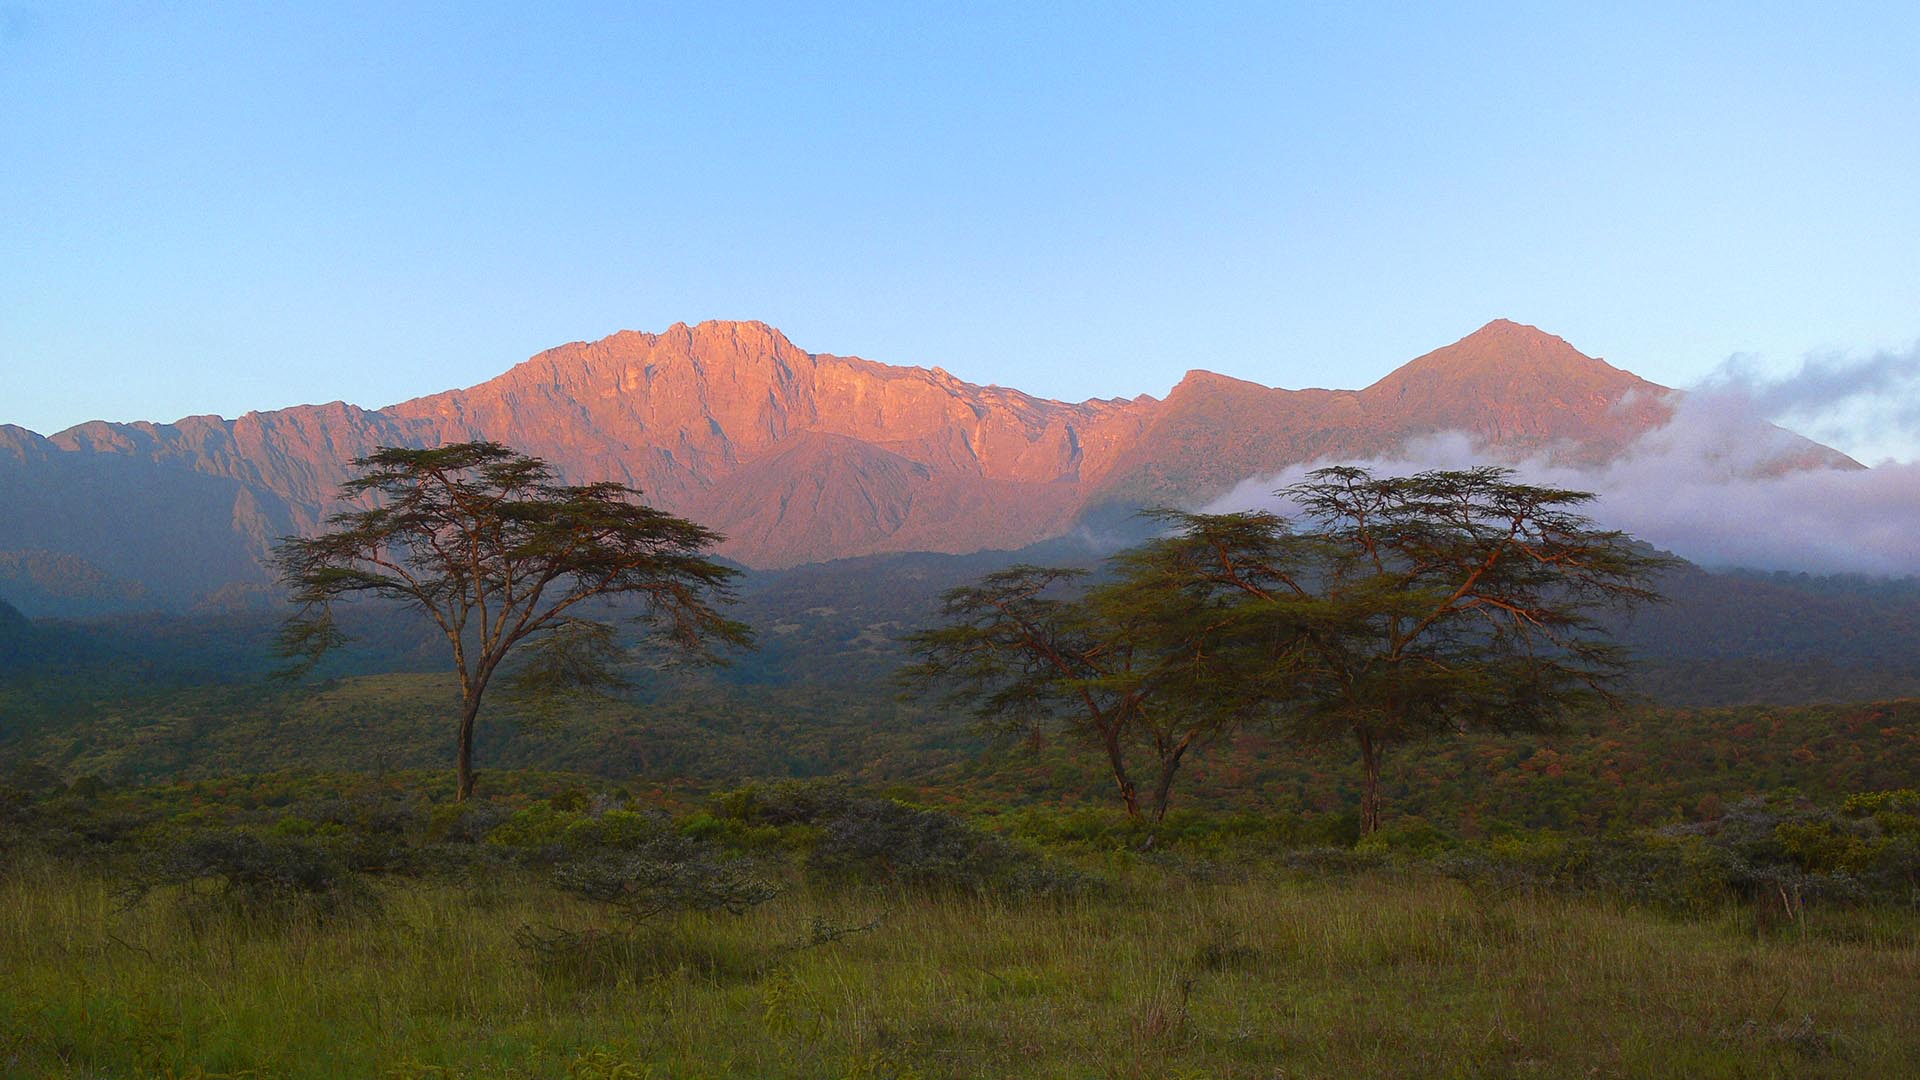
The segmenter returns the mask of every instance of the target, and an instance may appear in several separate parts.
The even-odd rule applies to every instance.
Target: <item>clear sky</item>
[[[1739,353],[1751,369],[1782,370],[1806,355],[1912,350],[1920,333],[1920,5],[1364,5],[728,5],[126,5],[0,0],[0,419],[47,433],[86,419],[164,419],[343,398],[369,407],[480,380],[557,343],[714,317],[765,319],[806,348],[930,366],[1063,399],[1163,392],[1193,366],[1280,386],[1357,386],[1498,316],[1535,324],[1654,380],[1687,386]],[[1847,449],[1919,458],[1920,437],[1884,431]]]

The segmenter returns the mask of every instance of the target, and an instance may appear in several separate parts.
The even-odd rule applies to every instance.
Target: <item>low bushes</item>
[[[787,783],[741,789],[716,798],[714,816],[751,829],[772,827],[802,834],[812,843],[804,863],[810,879],[829,886],[884,885],[1012,899],[1064,900],[1089,895],[1101,887],[1098,879],[948,814],[914,807],[896,800],[856,796],[844,784],[828,783]]]
[[[808,872],[817,880],[838,884],[889,882],[915,887],[1018,899],[1063,900],[1083,896],[1098,889],[1096,879],[946,814],[914,808],[891,800],[867,799],[855,801],[822,823],[822,833],[808,860]]]
[[[1569,837],[1549,832],[1514,831],[1480,844],[1448,851],[1436,860],[1442,870],[1464,880],[1510,888],[1543,888],[1609,895],[1672,909],[1701,910],[1732,902],[1750,903],[1791,921],[1807,903],[1852,904],[1871,902],[1906,904],[1920,902],[1920,792],[1894,791],[1852,796],[1839,810],[1819,807],[1791,793],[1740,801],[1710,820],[1600,838]]]
[[[772,882],[757,874],[742,858],[724,856],[710,844],[660,828],[644,833],[616,833],[600,842],[579,845],[571,856],[554,867],[550,879],[557,888],[617,911],[627,922],[639,923],[673,911],[718,911],[738,915],[773,898],[780,891]]]
[[[319,918],[378,909],[378,897],[364,880],[331,851],[304,841],[259,835],[235,829],[218,829],[190,834],[155,851],[128,881],[122,893],[129,904],[139,902],[157,890],[171,890],[191,915],[212,907],[252,917],[302,915]]]
[[[1596,836],[1487,823],[1478,839],[1457,834],[1458,825],[1403,817],[1357,845],[1342,815],[1177,813],[1152,831],[1131,827],[1116,814],[1054,807],[975,807],[979,821],[856,790],[838,781],[756,784],[715,795],[677,815],[641,802],[656,795],[562,777],[502,775],[503,795],[465,803],[436,802],[409,778],[278,776],[126,788],[94,783],[67,785],[51,774],[22,771],[0,782],[0,857],[14,863],[34,852],[127,882],[129,897],[164,889],[244,910],[305,910],[323,915],[371,906],[372,882],[399,877],[465,881],[482,891],[506,875],[526,876],[641,918],[674,909],[745,910],[776,881],[801,878],[824,890],[901,889],[1021,902],[1070,900],[1110,889],[1107,876],[1131,881],[1134,867],[1211,884],[1275,872],[1314,876],[1434,870],[1486,888],[1586,893],[1690,912],[1733,904],[1772,908],[1794,920],[1802,906],[1920,905],[1920,793],[1909,790],[1860,794],[1824,807],[1789,792],[1734,802],[1708,819]]]

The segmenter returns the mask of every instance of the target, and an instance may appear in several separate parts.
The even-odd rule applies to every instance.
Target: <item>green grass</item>
[[[1810,910],[1808,924],[1759,933],[1745,908],[1686,921],[1595,900],[1481,893],[1420,871],[1323,878],[1257,868],[1243,880],[1206,884],[1129,857],[1105,868],[1121,880],[1112,896],[1056,907],[795,886],[747,916],[689,916],[664,922],[632,947],[543,957],[515,943],[521,926],[604,927],[600,912],[514,875],[477,884],[384,883],[382,913],[319,922],[184,908],[161,895],[122,911],[110,883],[71,866],[27,858],[0,878],[0,1076],[508,1077],[896,1077],[1903,1076],[1920,1072],[1920,917],[1899,910]],[[813,920],[860,925],[885,912],[879,928],[803,949]]]

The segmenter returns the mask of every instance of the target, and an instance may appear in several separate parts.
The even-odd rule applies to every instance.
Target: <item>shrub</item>
[[[18,820],[19,836],[61,860],[90,860],[111,861],[142,849],[145,834],[158,818],[152,810],[131,810],[116,800],[77,796],[70,791],[23,806]]]
[[[1093,892],[1099,884],[1086,874],[1056,863],[948,814],[914,808],[891,800],[854,799],[822,824],[822,833],[808,862],[809,873],[821,880],[838,883],[882,881],[923,888],[1020,899],[1065,899]]]
[[[1288,870],[1320,877],[1344,877],[1380,870],[1391,864],[1383,852],[1360,850],[1353,847],[1329,846],[1314,846],[1287,852],[1280,861]]]
[[[1773,799],[1751,798],[1736,804],[1714,821],[1669,827],[1661,832],[1670,839],[1693,840],[1710,852],[1707,862],[1716,865],[1725,889],[1748,901],[1785,897],[1788,905],[1795,907],[1803,900],[1819,899],[1855,901],[1867,895],[1855,870],[1870,869],[1877,859],[1878,826],[1870,820],[1853,820],[1788,796]]]
[[[39,764],[28,764],[18,768],[0,784],[0,851],[18,842],[38,817],[36,803],[65,793],[66,787],[53,770]]]
[[[155,852],[124,889],[126,901],[134,904],[161,887],[178,888],[180,897],[192,910],[209,903],[254,916],[303,914],[319,917],[378,908],[377,895],[340,860],[324,848],[304,841],[279,837],[264,838],[249,832],[223,829],[193,833]]]
[[[864,801],[855,796],[845,781],[837,779],[810,781],[784,781],[761,785],[750,785],[716,796],[714,800],[714,812],[717,817],[762,826],[813,825],[844,812],[856,802]]]
[[[543,801],[511,813],[486,833],[484,842],[489,847],[510,849],[524,860],[536,863],[552,863],[564,854],[563,835],[568,828],[586,818],[581,811],[557,808],[550,803]]]
[[[617,842],[582,844],[569,859],[555,867],[551,879],[559,889],[614,909],[631,922],[641,922],[672,911],[723,911],[738,915],[775,897],[780,889],[752,872],[741,860],[719,858],[709,844],[657,828],[643,835],[617,835]]]
[[[560,834],[560,843],[565,850],[576,852],[597,849],[637,849],[658,839],[670,828],[665,817],[656,817],[628,810],[610,809],[596,816],[582,818],[568,823]]]
[[[810,848],[817,838],[817,830],[809,826],[778,826],[749,824],[737,818],[719,816],[705,811],[695,813],[680,821],[677,827],[684,835],[708,841],[733,850],[761,851],[785,847]]]
[[[1355,850],[1374,852],[1390,852],[1423,856],[1431,856],[1453,848],[1458,843],[1453,836],[1416,816],[1397,820],[1358,841]]]
[[[427,839],[434,842],[458,844],[478,844],[496,827],[511,816],[510,811],[496,804],[483,801],[448,802],[435,806],[428,814],[426,829]]]
[[[699,822],[693,830],[708,835],[739,834],[737,839],[750,844],[812,842],[806,870],[817,881],[830,885],[885,884],[1015,899],[1072,897],[1094,891],[1100,884],[1087,875],[1044,858],[1000,836],[973,826],[950,814],[917,808],[894,799],[857,796],[844,781],[834,779],[752,785],[715,797],[710,823]]]
[[[1787,920],[1797,920],[1803,903],[1818,901],[1852,903],[1873,899],[1909,899],[1920,880],[1920,827],[1907,831],[1907,808],[1916,804],[1910,793],[1891,792],[1850,798],[1839,813],[1815,806],[1790,793],[1740,801],[1712,820],[1602,839],[1574,839],[1550,833],[1509,833],[1439,860],[1444,873],[1477,884],[1608,894],[1672,909],[1695,910],[1740,900]]]

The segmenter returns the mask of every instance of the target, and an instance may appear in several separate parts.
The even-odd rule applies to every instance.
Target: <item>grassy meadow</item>
[[[444,676],[380,674],[295,690],[211,684],[122,693],[111,683],[0,689],[0,1077],[1405,1077],[1920,1077],[1920,794],[1920,700],[1808,707],[1644,708],[1552,735],[1474,735],[1390,757],[1386,831],[1360,840],[1351,755],[1246,734],[1194,757],[1163,824],[1128,824],[1099,765],[1060,740],[983,748],[960,724],[831,688],[731,691],[594,711],[556,728],[497,722],[483,736],[481,798],[463,808],[451,803]],[[613,870],[639,881],[659,872],[694,889],[638,919],[581,887],[580,873]],[[698,888],[733,871],[766,883],[773,897],[733,912],[702,909]]]
[[[73,819],[72,794],[20,815],[0,878],[0,1075],[71,1077],[905,1077],[1896,1076],[1920,1074],[1920,911],[1899,902],[1776,902],[1768,890],[1693,890],[1678,904],[1498,871],[1489,854],[1538,868],[1553,842],[1453,850],[1454,861],[1365,847],[1280,848],[1195,818],[1160,844],[1084,814],[999,832],[885,799],[850,800],[835,818],[796,785],[783,798],[725,796],[678,816],[616,808],[573,792],[381,826],[383,811],[241,814],[197,798],[130,815],[125,794]],[[638,920],[565,886],[567,860],[630,851],[648,835],[723,856],[779,890],[741,913],[676,909]],[[128,891],[171,838],[238,824],[269,858],[323,858],[265,883],[215,866]],[[946,854],[915,863],[903,836]]]

